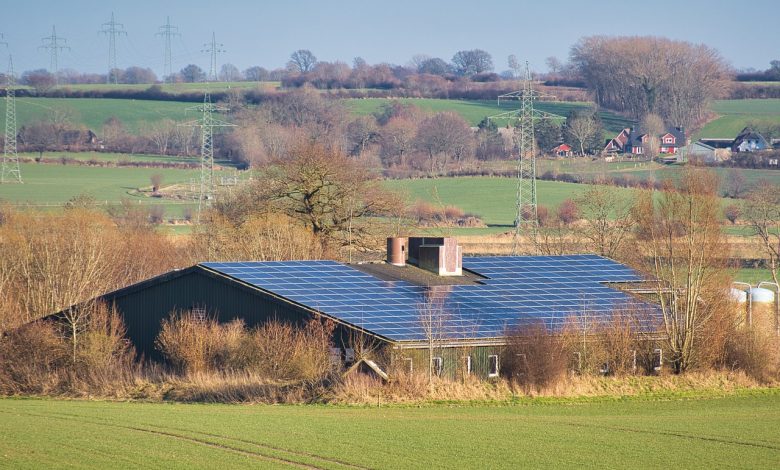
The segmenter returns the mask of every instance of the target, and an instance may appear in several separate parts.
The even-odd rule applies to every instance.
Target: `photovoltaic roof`
[[[654,323],[654,315],[637,315],[637,312],[655,312],[654,307],[627,293],[610,287],[604,283],[641,282],[642,277],[630,268],[611,260],[594,255],[570,255],[564,256],[463,257],[463,267],[484,277],[480,284],[422,287],[405,281],[382,280],[344,264],[332,261],[301,261],[202,263],[202,266],[395,341],[422,341],[432,334],[442,339],[484,339],[502,337],[507,329],[539,322],[552,330],[559,330],[569,321],[588,322],[591,328],[599,322],[609,321],[614,315],[631,315],[633,321],[641,317],[641,328],[650,329]]]

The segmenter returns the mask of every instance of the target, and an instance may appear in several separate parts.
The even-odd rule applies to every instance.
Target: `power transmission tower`
[[[0,183],[4,183],[14,181],[19,183],[23,183],[19,163],[17,151],[16,108],[15,106],[14,73],[12,60],[9,56],[9,66],[7,75],[6,100],[5,138],[2,164],[0,170]]]
[[[111,84],[111,78],[113,74],[114,84],[118,83],[116,69],[117,69],[116,50],[116,37],[120,35],[127,35],[126,31],[124,31],[124,27],[121,23],[117,23],[114,18],[114,13],[112,12],[110,21],[102,24],[103,29],[99,30],[99,34],[106,34],[109,39],[109,51],[108,68],[107,83]]]
[[[52,35],[42,38],[43,45],[39,46],[39,49],[44,49],[49,51],[50,55],[50,72],[54,74],[55,78],[55,83],[58,83],[59,78],[58,73],[58,56],[59,52],[66,49],[70,51],[70,47],[66,45],[67,39],[57,36],[54,24],[52,27]]]
[[[163,71],[165,80],[172,80],[172,65],[171,42],[172,37],[181,35],[178,32],[178,27],[170,25],[170,17],[166,17],[166,24],[159,27],[159,31],[154,35],[163,37],[164,43],[164,69]]]
[[[211,43],[204,44],[205,49],[200,52],[209,52],[211,56],[210,65],[210,70],[208,78],[208,81],[217,81],[217,54],[227,52],[221,48],[225,45],[216,42],[214,33],[212,33],[212,38]]]
[[[554,99],[554,96],[543,94],[533,90],[532,81],[529,65],[526,60],[525,67],[525,73],[522,90],[498,96],[498,102],[500,106],[501,99],[516,99],[520,101],[520,109],[488,117],[489,120],[517,120],[516,128],[519,133],[517,137],[518,151],[517,170],[516,204],[515,231],[513,239],[512,255],[518,255],[520,250],[520,242],[523,237],[530,238],[534,253],[538,252],[538,221],[536,179],[536,146],[534,130],[534,121],[538,119],[545,119],[562,120],[566,118],[553,114],[534,110],[534,101],[543,98]]]
[[[198,198],[198,209],[196,223],[200,222],[201,213],[204,206],[214,199],[215,195],[214,188],[214,177],[213,173],[214,163],[213,134],[214,128],[221,127],[235,127],[235,125],[221,120],[215,119],[213,115],[216,112],[228,111],[227,108],[213,104],[208,90],[205,91],[203,104],[192,108],[188,108],[188,110],[200,112],[202,117],[197,121],[184,124],[190,126],[196,126],[200,128],[201,132],[201,167]]]

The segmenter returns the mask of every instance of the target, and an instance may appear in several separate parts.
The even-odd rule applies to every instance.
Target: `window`
[[[488,377],[497,377],[499,374],[499,355],[488,355]]]
[[[471,356],[467,356],[463,357],[463,365],[464,375],[470,375],[472,370],[472,365]]]
[[[404,360],[406,369],[409,374],[413,373],[413,362],[412,358],[405,358]]]
[[[655,371],[659,371],[662,369],[663,359],[663,354],[662,349],[659,348],[654,350],[653,370]]]
[[[443,369],[443,361],[442,357],[433,357],[432,360],[432,370],[433,374],[437,376],[441,376]]]
[[[347,364],[352,364],[355,360],[355,352],[353,348],[345,348],[344,359]]]

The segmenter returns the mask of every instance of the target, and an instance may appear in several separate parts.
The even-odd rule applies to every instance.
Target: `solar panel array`
[[[479,284],[424,287],[401,281],[385,281],[335,261],[303,261],[202,263],[208,268],[395,341],[420,341],[432,336],[441,339],[483,339],[503,336],[507,329],[540,322],[552,330],[559,330],[568,322],[587,322],[590,329],[598,322],[608,321],[615,315],[631,315],[632,320],[639,319],[641,328],[651,329],[657,320],[657,313],[652,306],[626,293],[602,284],[610,282],[633,282],[643,280],[635,271],[614,261],[593,255],[565,256],[481,257],[463,257],[463,267],[486,277]]]

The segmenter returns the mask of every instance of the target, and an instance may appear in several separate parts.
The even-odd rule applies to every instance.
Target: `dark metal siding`
[[[489,355],[499,355],[499,371],[500,373],[502,346],[475,346],[464,348],[460,347],[434,348],[432,356],[443,358],[442,377],[457,380],[464,378],[465,369],[464,365],[466,356],[471,356],[471,375],[484,379],[489,378]],[[396,363],[397,370],[403,370],[406,365],[405,360],[412,359],[414,373],[428,374],[429,349],[402,349],[397,351],[393,358]]]
[[[194,270],[190,273],[150,285],[137,291],[128,293],[119,292],[105,299],[110,303],[114,303],[122,316],[127,330],[127,335],[136,348],[137,352],[148,358],[160,359],[159,353],[155,348],[155,339],[159,333],[162,320],[166,318],[174,311],[190,310],[194,307],[204,307],[208,315],[215,317],[221,322],[228,322],[236,318],[243,319],[247,326],[251,327],[269,320],[276,319],[281,321],[302,322],[312,317],[310,313],[293,305],[278,300],[259,291],[254,291],[230,281],[200,270]]]

